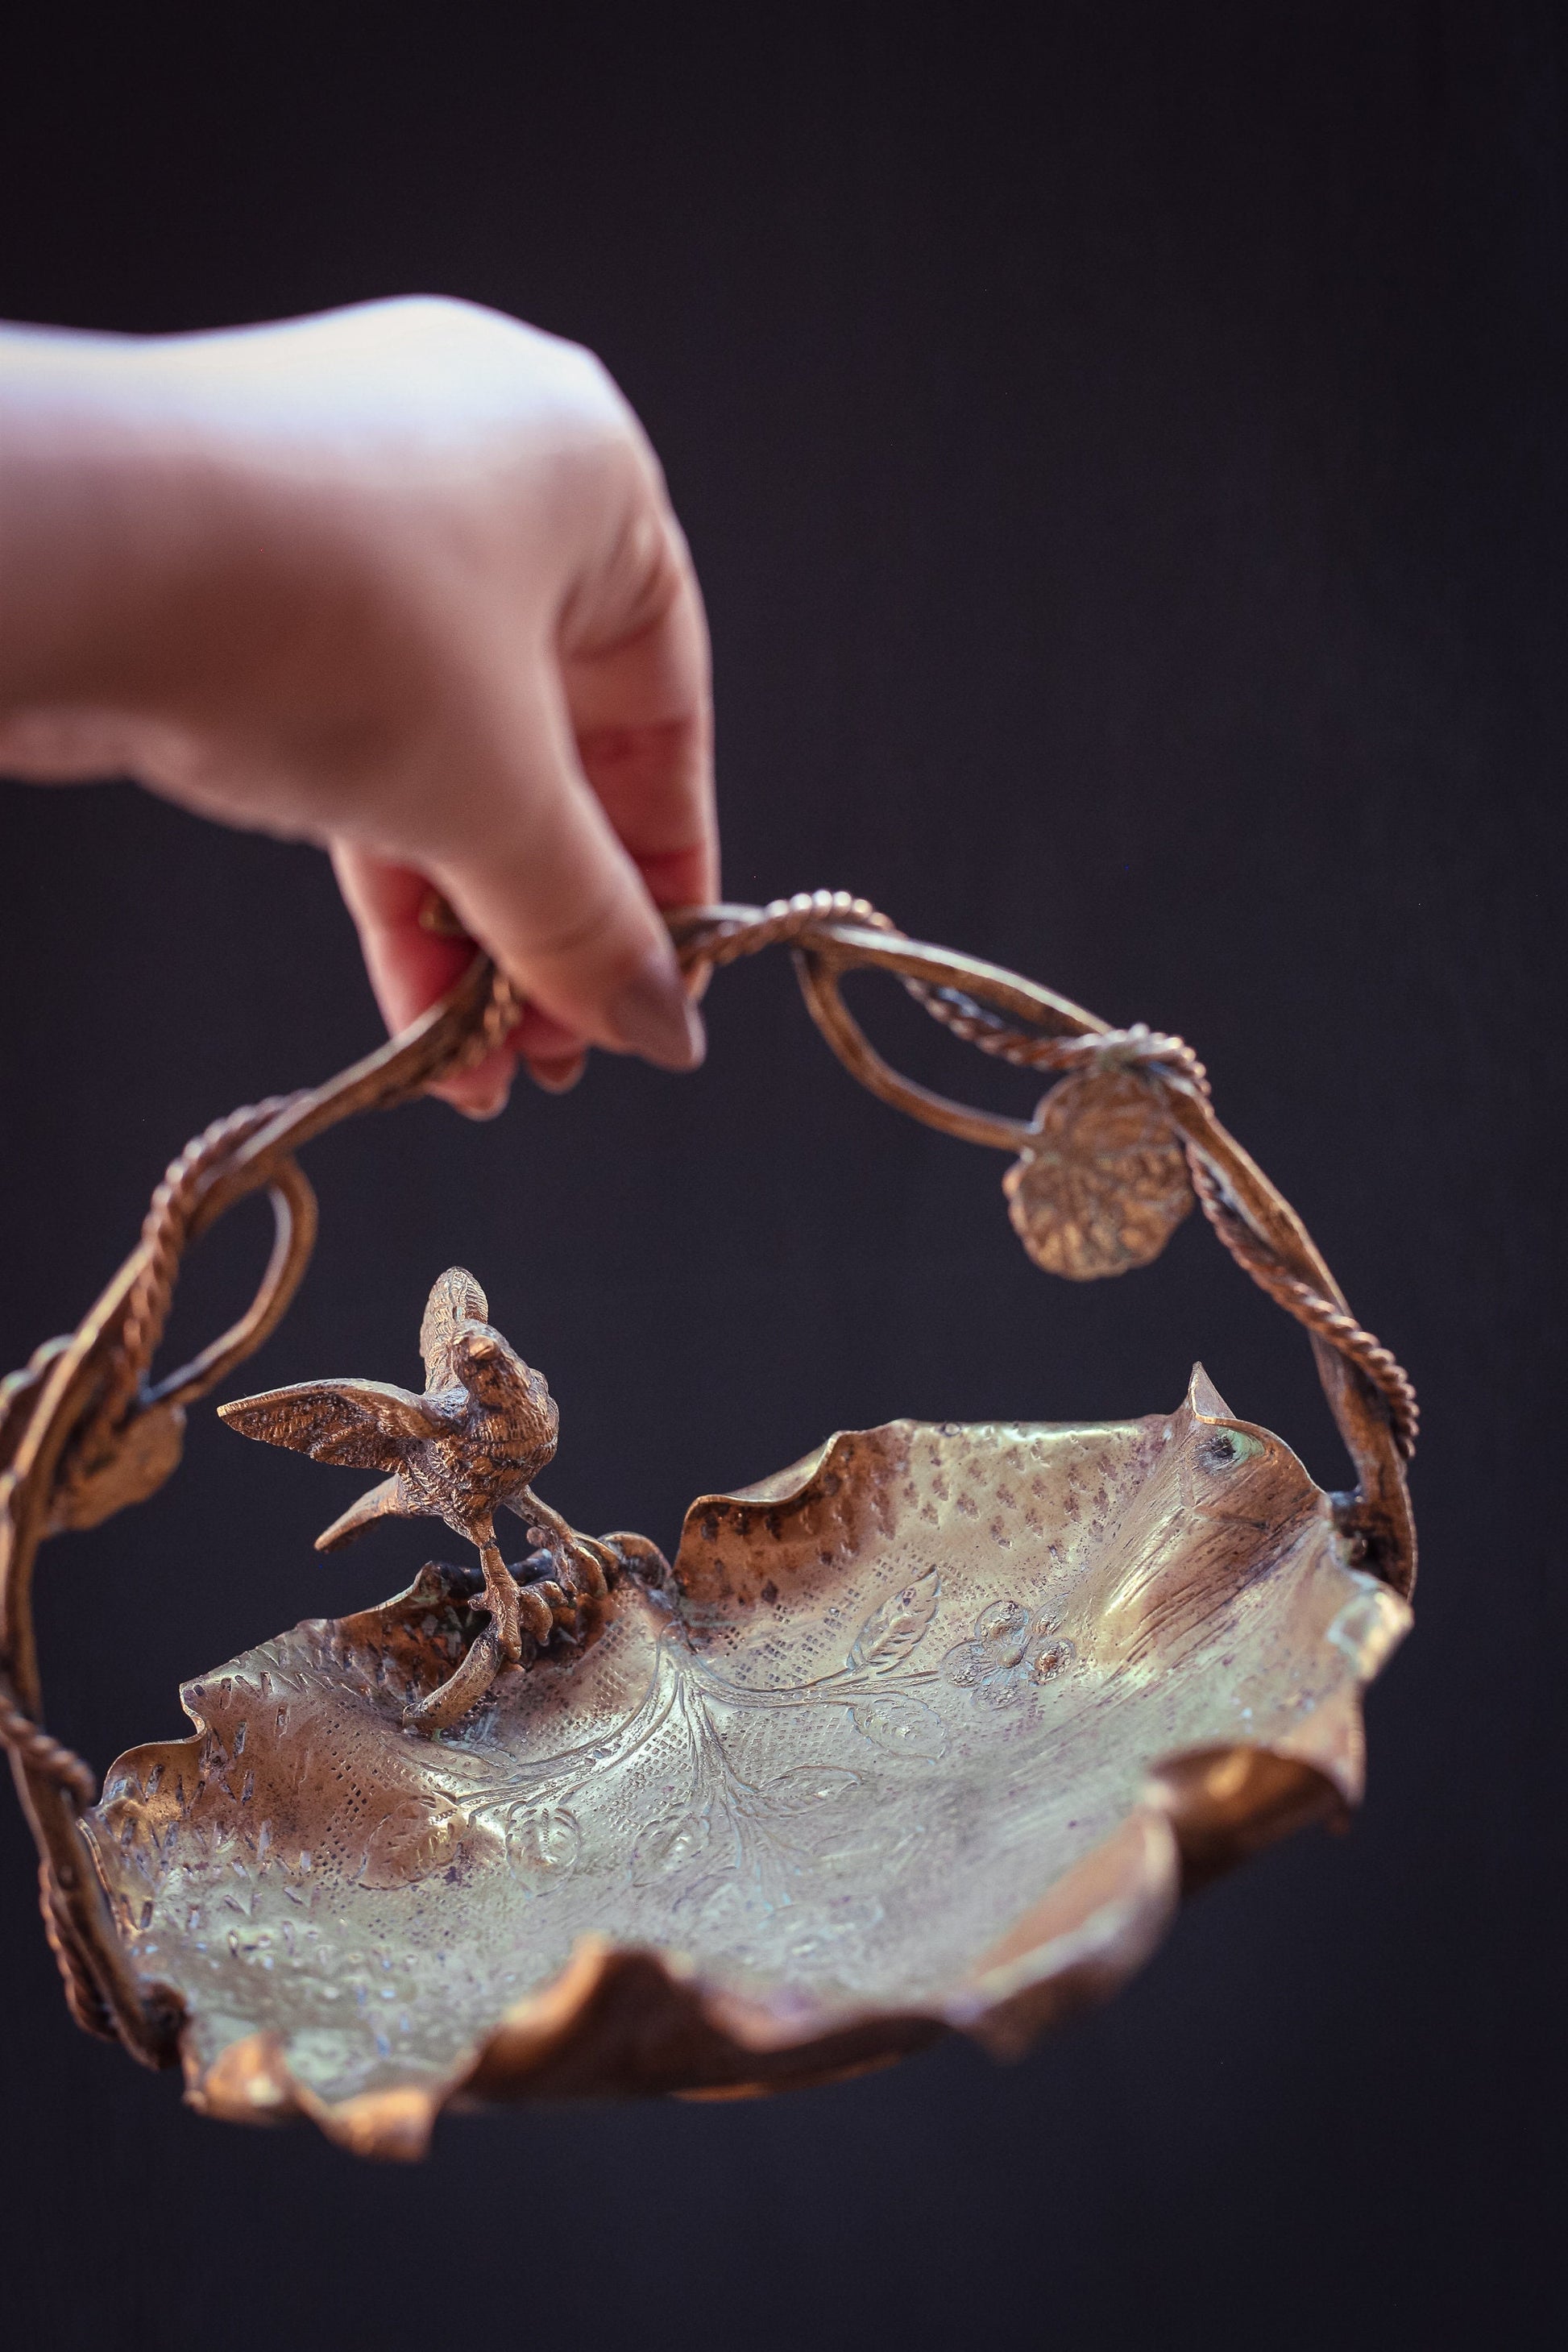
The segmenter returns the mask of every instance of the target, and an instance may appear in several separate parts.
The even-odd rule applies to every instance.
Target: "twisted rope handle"
[[[237,1150],[299,1096],[271,1098],[258,1106],[243,1108],[216,1122],[186,1146],[168,1168],[151,1202],[141,1236],[140,1264],[112,1352],[111,1365],[92,1422],[77,1442],[79,1453],[92,1455],[113,1442],[143,1388],[145,1377],[166,1325],[183,1254],[204,1194],[216,1176],[228,1167]],[[178,1377],[163,1388],[172,1396]]]
[[[175,1465],[183,1410],[258,1348],[286,1310],[308,1264],[315,1232],[315,1200],[293,1154],[323,1129],[357,1111],[390,1108],[490,1052],[515,1027],[521,1007],[508,982],[479,956],[455,989],[409,1030],[323,1086],[247,1107],[212,1125],[173,1161],[153,1198],[137,1248],[73,1336],[47,1345],[0,1392],[0,1730],[40,1853],[41,1906],[74,2017],[90,2032],[113,2033],[150,2064],[172,2063],[177,2025],[132,1980],[79,1817],[97,1790],[91,1768],[41,1727],[30,1586],[37,1546],[59,1524],[86,1525],[152,1493]],[[1359,1473],[1357,1492],[1335,1500],[1341,1525],[1388,1581],[1408,1591],[1415,1556],[1402,1463],[1415,1450],[1415,1392],[1392,1354],[1357,1323],[1301,1223],[1214,1117],[1208,1076],[1190,1045],[1140,1025],[1118,1031],[1040,985],[979,961],[910,940],[864,898],[824,890],[756,907],[684,908],[667,918],[689,980],[776,944],[792,948],[807,1006],[836,1054],[871,1092],[944,1131],[1014,1151],[1026,1150],[1038,1127],[946,1100],[883,1063],[843,1003],[838,982],[858,967],[891,972],[931,1017],[984,1054],[1040,1074],[1131,1072],[1157,1094],[1208,1220],[1237,1262],[1312,1334],[1326,1391]],[[251,1307],[226,1333],[155,1386],[149,1380],[185,1249],[237,1200],[261,1188],[271,1192],[278,1228],[272,1255]]]
[[[1374,1393],[1400,1461],[1414,1457],[1420,1417],[1414,1385],[1394,1354],[1355,1318],[1298,1218],[1215,1119],[1207,1070],[1186,1041],[1138,1025],[1116,1031],[1058,997],[975,961],[917,946],[867,901],[843,893],[818,892],[774,901],[764,908],[692,909],[670,919],[689,971],[723,964],[779,943],[795,950],[807,1002],[830,1045],[855,1076],[897,1106],[945,1131],[1009,1150],[1025,1147],[1034,1127],[949,1102],[900,1076],[881,1061],[842,1002],[837,978],[858,964],[892,970],[921,1008],[965,1043],[1016,1066],[1062,1076],[1083,1071],[1131,1070],[1159,1090],[1184,1146],[1194,1193],[1211,1225],[1236,1262]],[[1406,1591],[1413,1579],[1414,1555],[1406,1512],[1394,1511],[1379,1570]],[[1364,1412],[1347,1412],[1343,1397],[1330,1394],[1359,1470],[1367,1473],[1369,1433]],[[1377,1464],[1373,1486],[1388,1488],[1387,1464]],[[980,989],[1004,1001],[1005,1012],[984,1001]],[[914,969],[894,951],[913,950]]]
[[[82,1810],[96,1800],[98,1787],[97,1777],[83,1759],[26,1716],[5,1689],[0,1687],[0,1741],[32,1770],[69,1792]]]
[[[1412,1381],[1393,1353],[1358,1323],[1352,1314],[1289,1272],[1274,1251],[1252,1232],[1216,1177],[1190,1146],[1187,1157],[1199,1205],[1232,1256],[1272,1298],[1363,1372],[1376,1386],[1388,1405],[1394,1439],[1404,1460],[1415,1457],[1419,1423],[1419,1407]]]
[[[1245,1217],[1199,1151],[1189,1143],[1186,1153],[1195,1194],[1205,1215],[1231,1255],[1272,1298],[1365,1372],[1386,1398],[1401,1454],[1406,1461],[1415,1457],[1420,1412],[1413,1382],[1394,1356],[1346,1309],[1289,1271],[1279,1253],[1247,1226]],[[1205,1066],[1185,1041],[1137,1025],[1100,1036],[1047,1039],[1011,1027],[957,991],[942,991],[908,980],[903,985],[927,1012],[966,1042],[1016,1066],[1065,1073],[1081,1067],[1122,1066],[1160,1077],[1183,1079],[1207,1098],[1213,1095]]]
[[[355,1111],[390,1108],[490,1052],[514,1027],[521,1010],[511,986],[479,956],[447,998],[401,1035],[322,1087],[247,1107],[211,1125],[172,1162],[153,1197],[138,1246],[73,1336],[39,1350],[30,1372],[7,1382],[0,1411],[0,1731],[39,1851],[42,1910],[74,2018],[89,2031],[115,2034],[150,2064],[171,2063],[176,2021],[152,2007],[129,1976],[91,1852],[77,1823],[97,1794],[97,1778],[85,1760],[43,1728],[31,1608],[32,1572],[39,1543],[60,1524],[88,1524],[153,1492],[175,1465],[184,1410],[258,1347],[285,1313],[307,1266],[317,1228],[314,1195],[292,1155],[303,1142]],[[261,1188],[271,1192],[278,1228],[272,1255],[251,1307],[228,1331],[154,1387],[148,1381],[186,1247],[238,1200]]]

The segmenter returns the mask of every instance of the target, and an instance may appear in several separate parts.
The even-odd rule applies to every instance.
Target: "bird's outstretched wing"
[[[431,1401],[388,1382],[343,1380],[300,1383],[219,1405],[218,1415],[230,1426],[257,1440],[300,1451],[320,1461],[392,1473],[401,1467],[410,1445],[450,1432],[451,1416]]]
[[[465,1321],[488,1322],[489,1313],[486,1295],[472,1275],[458,1265],[446,1271],[431,1288],[419,1335],[419,1348],[426,1370],[427,1390],[441,1391],[452,1385],[451,1344],[458,1326]]]

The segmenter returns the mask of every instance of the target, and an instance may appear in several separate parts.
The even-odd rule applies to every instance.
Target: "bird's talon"
[[[603,1569],[595,1556],[590,1552],[584,1551],[574,1556],[573,1564],[574,1584],[581,1597],[592,1601],[598,1601],[607,1597],[608,1586]]]
[[[528,1630],[542,1645],[548,1642],[553,1626],[553,1616],[548,1603],[542,1597],[537,1585],[518,1588],[521,1615],[527,1621]]]

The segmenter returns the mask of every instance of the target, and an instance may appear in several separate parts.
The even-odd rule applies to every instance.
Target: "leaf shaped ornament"
[[[547,1800],[534,1804],[522,1803],[510,1809],[506,1843],[507,1859],[514,1875],[527,1881],[562,1878],[574,1867],[581,1847],[581,1830],[569,1809]]]
[[[895,1423],[840,1434],[778,1476],[693,1504],[668,1577],[651,1545],[627,1538],[607,1604],[581,1644],[503,1675],[471,1717],[433,1740],[408,1732],[404,1710],[447,1678],[478,1626],[467,1574],[431,1566],[397,1599],[334,1622],[312,1621],[184,1686],[194,1737],[132,1750],[112,1768],[88,1825],[130,1969],[182,2003],[189,2095],[213,2115],[266,2120],[301,2112],[363,2153],[416,2155],[446,2101],[629,2090],[777,2088],[867,2064],[956,2028],[1011,2053],[1062,2011],[1118,1984],[1158,1942],[1186,1871],[1210,1870],[1361,1792],[1360,1690],[1405,1630],[1406,1605],[1352,1561],[1324,1496],[1280,1440],[1234,1417],[1200,1371],[1176,1411],[1097,1425]]]
[[[929,1627],[938,1601],[939,1576],[934,1567],[880,1603],[863,1624],[849,1653],[848,1664],[851,1669],[884,1674],[892,1672],[920,1643]]]
[[[1113,1070],[1076,1075],[1061,1081],[1042,1101],[1030,1141],[1003,1180],[1012,1221],[1031,1257],[1047,1271],[1075,1280],[1098,1279],[1142,1266],[1159,1255],[1194,1200],[1185,1156],[1152,1084],[1132,1072]]]

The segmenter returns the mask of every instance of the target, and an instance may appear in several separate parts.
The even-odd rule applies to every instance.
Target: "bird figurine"
[[[335,1551],[384,1516],[436,1517],[479,1548],[485,1587],[472,1605],[489,1612],[490,1624],[452,1676],[407,1714],[406,1721],[423,1731],[443,1728],[468,1710],[505,1664],[521,1663],[525,1633],[542,1646],[558,1627],[574,1634],[587,1608],[607,1591],[606,1572],[619,1566],[616,1551],[577,1532],[532,1494],[530,1482],[550,1463],[556,1450],[559,1413],[542,1374],[529,1366],[489,1321],[486,1296],[471,1274],[457,1266],[441,1275],[430,1292],[418,1339],[426,1383],[420,1395],[386,1381],[334,1379],[299,1383],[219,1405],[219,1417],[244,1435],[305,1453],[316,1460],[388,1474],[316,1538],[317,1550]],[[505,1563],[495,1535],[494,1512],[503,1505],[526,1521],[540,1570],[521,1583]]]

